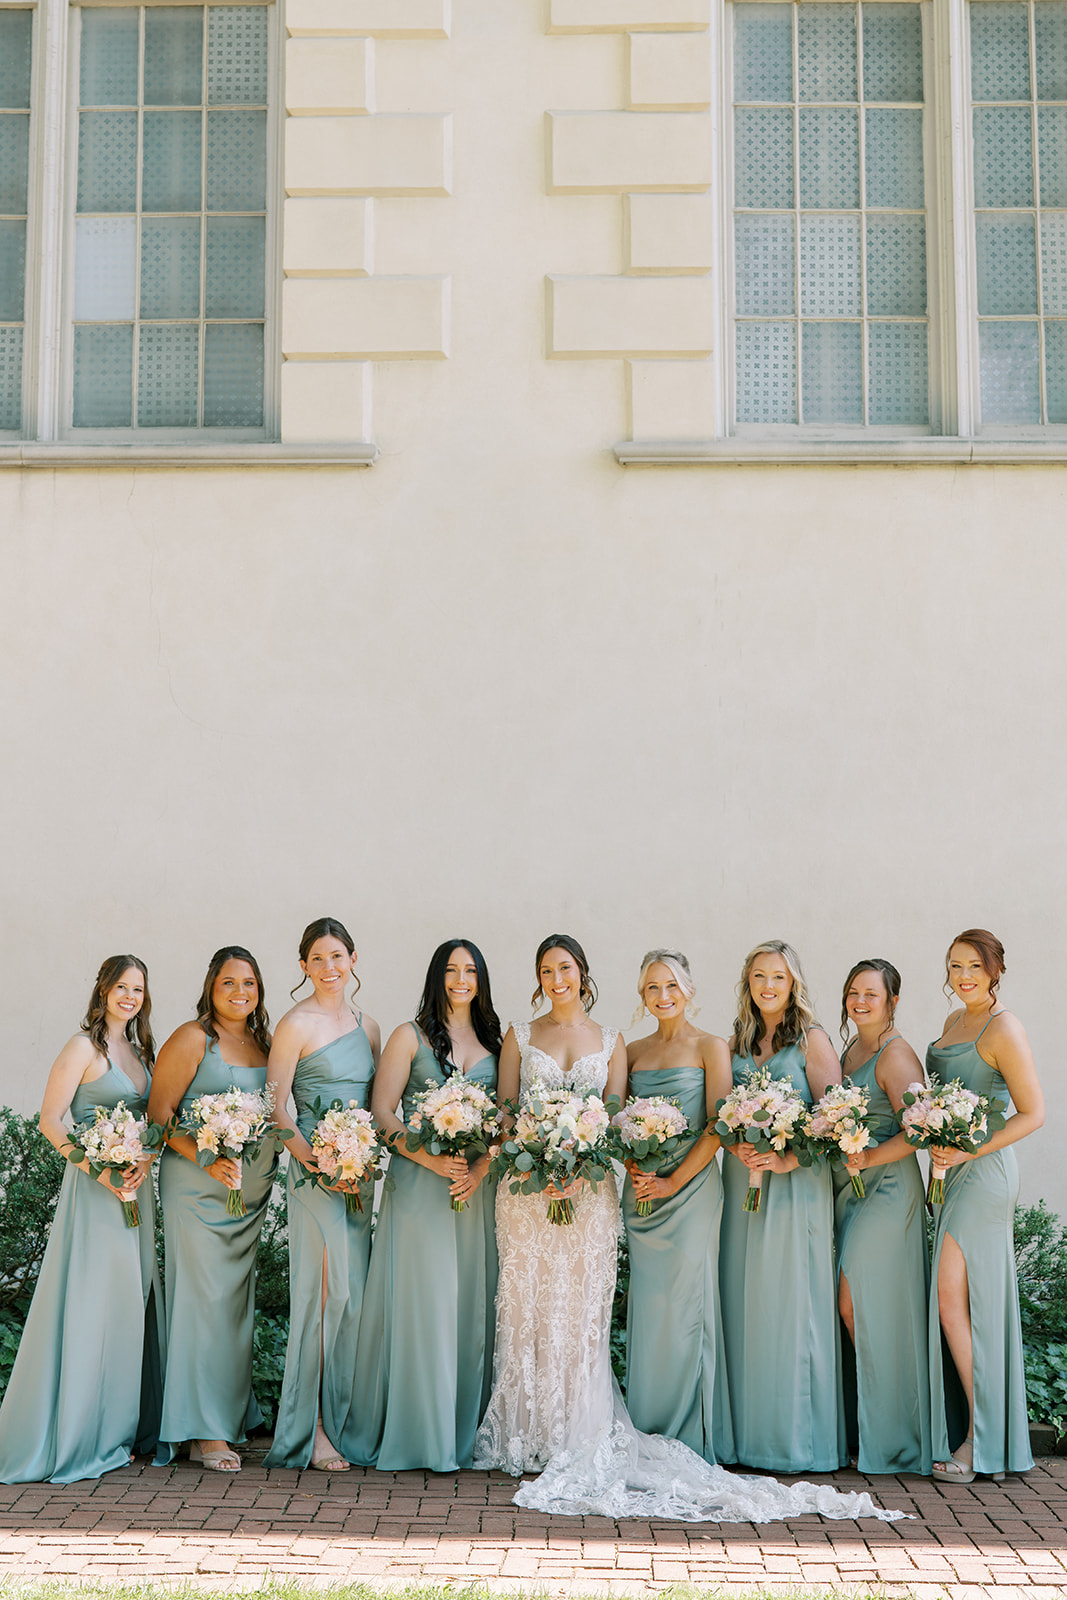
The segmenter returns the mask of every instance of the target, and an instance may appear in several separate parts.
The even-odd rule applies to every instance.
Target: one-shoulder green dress
[[[848,1282],[854,1310],[855,1342],[854,1361],[847,1334],[843,1338],[847,1380],[854,1367],[855,1385],[846,1380],[846,1419],[852,1442],[858,1438],[858,1465],[861,1472],[877,1474],[907,1472],[929,1475],[932,1466],[927,1325],[929,1272],[925,1231],[924,1186],[914,1153],[894,1163],[866,1169],[862,1175],[866,1198],[856,1197],[848,1172],[838,1169],[834,1175],[838,1270]],[[869,1114],[878,1119],[872,1140],[880,1145],[900,1131],[900,1119],[875,1076],[880,1050],[844,1080],[869,1091]]]
[[[91,1176],[68,1163],[35,1291],[0,1414],[0,1482],[72,1482],[92,1478],[129,1464],[132,1452],[151,1453],[158,1439],[164,1353],[161,1297],[155,1258],[153,1193],[150,1178],[137,1189],[141,1226],[128,1228],[121,1203]],[[107,1071],[94,1081],[77,1086],[70,1112],[75,1124],[90,1120],[97,1106],[112,1108],[121,1101],[137,1116],[145,1115],[146,1099],[118,1066],[109,1061]]]
[[[396,1189],[383,1195],[367,1282],[357,1358],[354,1412],[345,1447],[350,1459],[386,1471],[420,1469],[447,1472],[472,1466],[475,1436],[491,1390],[497,1268],[494,1183],[484,1179],[462,1212],[452,1211],[448,1184],[441,1176],[397,1153],[389,1161]],[[444,1072],[421,1033],[400,1109],[405,1123],[411,1118],[416,1095],[444,1081]],[[495,1094],[498,1058],[488,1055],[469,1069],[468,1078]]]
[[[228,1189],[193,1162],[169,1147],[160,1158],[160,1190],[164,1223],[168,1357],[158,1460],[162,1464],[174,1457],[178,1445],[187,1440],[222,1439],[235,1444],[263,1420],[252,1391],[255,1262],[260,1235],[277,1167],[277,1155],[269,1139],[256,1157],[243,1163],[242,1190],[247,1216],[227,1214]],[[267,1069],[232,1066],[224,1060],[215,1041],[205,1040],[205,1054],[180,1104],[178,1115],[184,1117],[197,1097],[236,1088],[253,1091],[264,1089]]]
[[[631,1178],[626,1179],[622,1199],[630,1262],[627,1321],[626,1407],[637,1429],[681,1440],[709,1462],[732,1462],[735,1457],[718,1288],[718,1251],[723,1192],[717,1160],[713,1160],[674,1196],[653,1201],[650,1215],[638,1216]],[[639,1070],[630,1077],[630,1094],[665,1097],[678,1102],[693,1135],[660,1171],[664,1176],[679,1164],[706,1123],[706,1078],[702,1067],[684,1067]]]
[[[720,1296],[737,1462],[773,1472],[833,1471],[847,1463],[841,1381],[840,1334],[833,1253],[833,1193],[829,1170],[823,1165],[763,1176],[760,1211],[749,1214],[742,1209],[749,1176],[744,1163],[727,1149],[723,1159],[724,1202],[720,1239]],[[803,1048],[798,1041],[775,1054],[768,1062],[773,1078],[789,1078],[798,1096],[811,1105]],[[750,1058],[734,1056],[733,1073],[736,1084],[754,1064]]]
[[[361,1186],[362,1213],[349,1213],[342,1193],[329,1193],[312,1182],[296,1185],[304,1171],[290,1152],[287,1184],[290,1263],[290,1319],[285,1371],[273,1446],[264,1465],[303,1469],[310,1464],[320,1403],[324,1430],[332,1445],[343,1453],[342,1438],[352,1405],[357,1339],[370,1251],[373,1182]],[[297,1062],[292,1087],[299,1130],[308,1141],[318,1119],[313,1107],[317,1099],[326,1110],[335,1099],[368,1108],[374,1071],[373,1053],[362,1024]],[[325,1309],[322,1296],[324,1254],[327,1264]]]
[[[929,1343],[934,1461],[945,1460],[966,1435],[966,1407],[955,1369],[940,1329],[937,1281],[941,1250],[946,1234],[956,1240],[967,1266],[973,1353],[974,1411],[973,1466],[978,1473],[1025,1472],[1032,1467],[1026,1399],[1018,1289],[1013,1240],[1013,1219],[1020,1184],[1015,1149],[1006,1147],[947,1169],[944,1204],[937,1207],[929,1317]],[[1010,1095],[1004,1079],[977,1051],[977,1041],[950,1045],[931,1044],[927,1053],[927,1073],[946,1083],[957,1078],[976,1094],[999,1098],[1011,1114]]]

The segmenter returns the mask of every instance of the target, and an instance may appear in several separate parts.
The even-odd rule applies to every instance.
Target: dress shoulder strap
[[[620,1034],[620,1030],[616,1028],[602,1028],[602,1052],[605,1056],[610,1057]]]
[[[995,1018],[1003,1013],[1003,1007],[1002,1010],[992,1012],[986,1023],[973,1042],[976,1046],[988,1027]]]
[[[529,1047],[530,1039],[530,1032],[531,1024],[527,1022],[512,1021],[510,1025],[521,1051]]]

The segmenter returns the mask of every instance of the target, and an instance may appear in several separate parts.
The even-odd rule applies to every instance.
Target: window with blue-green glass
[[[268,25],[264,6],[85,7],[81,12],[75,241],[72,423],[75,429],[263,429],[267,172]]]
[[[925,429],[930,422],[926,245],[923,28],[920,6],[903,0],[816,1],[800,4],[744,3],[733,6],[734,416],[736,424],[907,426]]]
[[[0,10],[0,432],[21,431],[22,423],[25,332],[26,252],[29,200],[31,60],[33,14],[29,9]]]

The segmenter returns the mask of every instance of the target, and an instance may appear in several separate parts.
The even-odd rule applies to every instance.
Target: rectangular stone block
[[[369,361],[353,362],[337,361],[317,362],[285,361],[281,369],[281,435],[283,443],[351,443],[371,440],[372,365]]]
[[[451,192],[452,122],[449,115],[405,115],[295,117],[286,120],[285,187],[289,195],[355,194],[409,196],[445,196]]]
[[[443,359],[449,354],[450,280],[445,277],[411,277],[350,279],[286,279],[283,286],[282,350],[286,357],[325,356],[337,359]]]
[[[451,0],[287,0],[286,25],[289,35],[343,35],[348,34],[387,38],[448,38],[451,24]]]
[[[548,279],[550,354],[562,358],[691,357],[709,355],[714,344],[715,304],[710,278],[554,277]]]
[[[290,115],[358,114],[373,112],[373,40],[362,38],[301,38],[288,38],[286,45],[286,109]]]
[[[635,273],[696,273],[710,271],[714,260],[714,215],[710,197],[703,195],[632,194],[625,198],[628,271]]]
[[[549,33],[582,32],[687,31],[706,29],[710,23],[710,0],[550,0]]]
[[[711,60],[709,34],[648,34],[632,34],[629,39],[629,105],[635,109],[656,110],[702,110],[709,106],[711,98]]]
[[[649,113],[627,112],[562,112],[548,115],[550,188],[558,193],[690,192],[706,189],[712,181],[712,140],[709,116],[696,113]]]
[[[705,440],[714,437],[716,404],[714,369],[710,361],[630,362],[631,436],[634,440],[651,441],[675,440],[682,441]]]
[[[308,276],[365,276],[373,270],[374,202],[368,198],[316,198],[289,198],[284,202],[283,245],[283,268],[285,272]]]

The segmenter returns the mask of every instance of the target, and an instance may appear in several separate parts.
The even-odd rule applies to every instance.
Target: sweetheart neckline
[[[602,1042],[600,1050],[596,1052],[590,1052],[575,1059],[568,1068],[564,1067],[548,1052],[527,1039],[526,1049],[535,1051],[554,1065],[562,1074],[573,1073],[579,1064],[586,1061],[595,1059],[608,1053],[604,1040],[604,1036],[608,1030],[602,1029]]]

